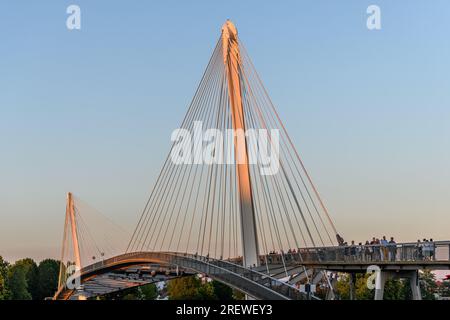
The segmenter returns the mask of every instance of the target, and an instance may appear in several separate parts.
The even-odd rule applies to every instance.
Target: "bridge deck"
[[[151,276],[144,279],[142,268],[149,268],[156,263],[164,266],[168,276],[173,277],[179,276],[186,272],[191,273],[201,273],[225,283],[256,298],[263,299],[301,299],[306,297],[292,283],[279,280],[288,277],[301,280],[313,274],[306,270],[318,270],[352,272],[365,272],[369,266],[376,265],[385,270],[417,270],[421,269],[440,270],[450,270],[450,241],[434,242],[429,248],[424,249],[416,244],[397,244],[391,247],[373,246],[343,246],[300,249],[281,254],[272,254],[260,256],[260,266],[242,267],[240,258],[231,259],[226,261],[213,259],[206,257],[182,253],[166,252],[134,252],[121,255],[87,266],[81,270],[82,283],[89,284],[91,288],[91,295],[106,293],[137,285],[153,282],[155,278]],[[117,279],[117,270],[129,270],[133,266],[138,268],[139,279]],[[56,299],[64,299],[80,294],[80,290],[71,291],[66,288],[60,288],[55,296]],[[320,276],[316,271],[314,277]]]
[[[125,254],[102,261],[86,267],[81,270],[81,282],[84,283],[110,271],[130,266],[142,265],[156,263],[182,267],[197,273],[205,274],[212,278],[222,282],[247,294],[258,299],[274,300],[297,299],[304,299],[306,296],[298,291],[298,289],[288,283],[283,282],[266,274],[237,265],[230,262],[206,258],[206,257],[185,254],[165,252],[136,252]],[[58,290],[53,299],[70,299],[71,296],[77,295],[82,288],[73,291],[63,287]]]
[[[446,270],[450,268],[450,241],[439,241],[431,243],[426,247],[413,243],[403,243],[387,246],[376,245],[358,246],[341,246],[327,247],[303,248],[285,253],[260,256],[260,265],[259,269],[271,269],[264,266],[283,265],[281,266],[299,265],[330,270],[347,270],[351,269],[360,270],[365,269],[371,265],[377,265],[383,268],[394,270],[401,269],[417,269]],[[241,263],[241,261],[238,257],[234,262]]]

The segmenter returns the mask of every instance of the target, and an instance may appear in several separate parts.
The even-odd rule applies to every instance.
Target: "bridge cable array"
[[[177,134],[131,237],[128,233],[99,212],[73,195],[69,194],[61,256],[60,287],[68,279],[67,269],[72,265],[83,267],[125,253],[150,251],[185,253],[243,264],[242,223],[240,200],[242,196],[239,186],[235,149],[235,137],[227,134],[233,130],[233,117],[230,100],[228,75],[224,62],[223,41],[222,36],[216,45],[180,128],[195,135],[192,140]],[[239,75],[242,100],[243,118],[246,130],[252,129],[254,135],[264,130],[268,135],[268,143],[257,139],[246,138],[246,149],[249,155],[258,162],[249,164],[252,203],[260,262],[266,266],[257,270],[280,277],[280,269],[286,277],[298,268],[298,263],[290,265],[285,261],[284,253],[302,248],[334,245],[337,230],[320,196],[246,51],[244,45],[239,41],[238,63],[232,63],[231,67]],[[277,170],[272,174],[262,174],[263,168],[267,166],[260,154],[272,155],[271,159],[277,161]],[[179,152],[191,155],[186,163],[174,163],[172,155]],[[293,280],[306,278],[308,282],[312,272],[303,267],[303,273],[294,273]],[[203,136],[210,129],[216,129],[215,134]],[[277,262],[270,260],[273,254],[282,260]],[[211,158],[211,163],[204,162]],[[200,138],[195,136],[200,132]]]
[[[125,251],[126,244],[130,237],[130,233],[115,223],[108,217],[79,198],[70,193],[70,200],[67,204],[61,256],[61,261],[59,279],[59,287],[66,284],[69,275],[73,274],[75,268],[69,269],[71,265],[82,268],[94,263],[99,262],[118,255]],[[74,221],[72,221],[70,215],[72,209]],[[78,265],[77,257],[79,257],[80,266]],[[76,236],[72,235],[71,232],[75,232]],[[72,230],[72,223],[74,223],[74,227]]]
[[[226,73],[223,58],[222,39],[219,39],[180,128],[193,133],[200,122],[203,130],[216,129],[223,133],[224,139],[203,141],[201,148],[191,147],[192,140],[177,136],[165,161],[131,238],[126,251],[167,251],[191,253],[221,259],[239,260],[242,253],[239,191],[232,137],[228,139],[225,133],[233,128]],[[336,228],[274,106],[244,47],[240,41],[240,63],[232,65],[239,74],[246,129],[265,130],[270,133],[275,129],[279,131],[279,171],[272,175],[262,175],[260,164],[250,164],[250,174],[257,235],[260,254],[266,255],[272,252],[286,252],[291,249],[331,245],[335,243]],[[200,152],[208,152],[218,159],[223,155],[231,153],[232,163],[189,163],[177,164],[172,161],[171,153],[178,150],[189,150],[196,160]],[[247,152],[257,156],[268,149],[256,139],[254,144],[247,140]],[[274,134],[269,134],[270,150],[276,152]]]

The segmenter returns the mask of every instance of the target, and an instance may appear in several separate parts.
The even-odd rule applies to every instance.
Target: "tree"
[[[233,300],[245,300],[245,294],[242,292],[236,289],[233,289],[232,292],[232,296]]]
[[[56,291],[57,291],[58,283],[59,272],[60,262],[52,259],[46,259],[41,261],[38,267],[38,279],[39,285],[37,299],[42,299],[53,296]]]
[[[368,278],[372,275],[369,273],[365,273],[367,274],[358,274],[357,276],[355,292],[356,292],[356,298],[359,300],[373,300],[374,298],[375,291],[374,290],[370,290],[367,285],[367,282]]]
[[[185,277],[173,279],[169,281],[167,287],[168,295],[170,300],[199,300],[201,297],[199,291],[201,285],[201,281],[198,277],[194,276],[188,276],[190,277]]]
[[[39,288],[38,269],[37,265],[33,259],[29,258],[25,258],[17,261],[15,263],[16,266],[22,266],[25,272],[25,276],[26,278],[28,291],[31,295],[32,299],[38,299],[39,293]]]
[[[198,299],[201,300],[217,300],[217,298],[214,291],[214,287],[211,280],[206,282],[201,284],[198,290]]]
[[[142,286],[138,286],[129,288],[124,290],[113,292],[97,297],[96,296],[96,300],[155,300],[158,296],[158,289],[154,283],[150,283]]]
[[[440,292],[441,296],[446,297],[450,297],[450,274],[443,279],[443,280],[440,285]]]
[[[357,300],[370,300],[374,299],[374,291],[369,289],[367,286],[367,280],[370,274],[364,274],[358,273],[355,277],[355,282],[354,286],[355,298]],[[342,300],[346,300],[350,299],[350,274],[340,274],[339,278],[336,285],[335,292],[338,299]]]
[[[7,282],[8,277],[9,263],[3,259],[4,258],[0,256],[0,300],[7,300],[9,297],[8,283]]]
[[[0,256],[0,275],[4,277],[6,279],[8,274],[8,270],[10,266],[8,262],[4,260],[2,256]]]
[[[219,300],[223,300],[225,301],[229,300],[233,300],[233,290],[228,286],[218,281],[214,280],[211,283],[211,284],[213,288],[214,296]]]
[[[7,300],[9,296],[9,292],[7,286],[7,282],[5,278],[0,273],[0,300]]]
[[[423,271],[419,273],[420,288],[423,301],[424,300],[433,300],[435,299],[435,295],[434,295],[437,291],[438,286],[437,286],[435,274],[432,271],[428,270],[423,270]]]
[[[384,295],[383,299],[388,300],[402,300],[410,298],[409,282],[399,279],[391,279],[386,282],[384,289]],[[367,280],[370,274],[356,274],[355,291],[355,300],[374,300],[374,290],[370,290],[367,286]],[[336,286],[335,292],[338,298],[342,300],[350,299],[350,276],[347,274],[345,274],[340,276]]]
[[[386,300],[406,300],[406,295],[408,291],[409,287],[409,281],[406,281],[402,279],[391,279],[385,282],[384,295],[383,299]]]
[[[158,291],[156,285],[153,283],[139,287],[138,290],[138,295],[141,300],[153,300],[157,298],[158,296]]]
[[[342,300],[346,300],[350,299],[350,276],[347,274],[340,274],[335,288],[335,293],[338,299]]]
[[[127,293],[129,294],[124,295],[122,299],[123,300],[138,300],[138,298],[135,294],[131,293]]]
[[[172,279],[168,283],[167,288],[169,299],[174,300],[231,300],[236,297],[242,298],[238,293],[234,293],[232,289],[226,285],[214,280],[202,282],[202,280],[195,276]]]
[[[32,297],[28,290],[27,286],[26,273],[26,268],[22,265],[13,265],[10,269],[8,275],[8,285],[10,292],[9,298],[13,300],[31,300]]]

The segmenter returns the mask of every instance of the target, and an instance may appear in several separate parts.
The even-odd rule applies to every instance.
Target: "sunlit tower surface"
[[[255,266],[259,264],[258,254],[259,255],[257,234],[256,231],[255,212],[253,202],[252,186],[251,183],[246,139],[245,135],[237,135],[234,139],[234,145],[236,158],[237,174],[239,196],[242,242],[243,262],[245,266]],[[242,102],[241,84],[242,80],[241,71],[242,66],[241,61],[239,43],[237,35],[237,30],[232,22],[227,20],[222,29],[223,58],[227,76],[228,89],[232,118],[232,123],[234,131],[241,130],[245,131],[244,110]]]

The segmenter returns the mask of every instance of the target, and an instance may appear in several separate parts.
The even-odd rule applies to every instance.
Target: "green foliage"
[[[188,277],[178,278],[168,281],[167,288],[169,299],[174,300],[197,300],[201,299],[199,291],[201,284],[201,280],[195,276]]]
[[[8,262],[4,260],[2,256],[0,256],[0,275],[5,278],[7,278],[9,266],[10,266]]]
[[[10,294],[8,287],[8,275],[9,263],[6,261],[0,256],[0,300],[5,300],[9,298],[9,294]]]
[[[42,261],[41,261],[38,267],[38,281],[39,283],[38,294],[36,298],[41,300],[45,298],[45,297],[49,297],[53,296],[56,291],[58,286],[59,268],[60,262],[52,259],[47,259]]]
[[[202,284],[201,284],[198,289],[198,299],[201,300],[217,300],[212,282],[207,282]]]
[[[242,292],[238,290],[234,289],[232,291],[232,299],[235,300],[245,300],[245,294]]]
[[[158,296],[158,292],[157,288],[155,284],[151,283],[143,286],[129,288],[121,291],[109,293],[99,297],[94,298],[97,300],[155,300]]]
[[[423,270],[425,271],[419,273],[420,285],[421,293],[423,301],[424,300],[435,300],[435,295],[434,295],[437,291],[438,287],[437,286],[435,274],[433,273],[429,270]]]
[[[443,297],[450,297],[450,277],[446,276],[448,277],[442,281],[440,288],[440,292]]]
[[[39,286],[38,271],[38,267],[34,260],[30,258],[27,258],[16,261],[15,266],[22,266],[25,272],[26,279],[27,285],[27,289],[33,299],[39,299]]]
[[[129,294],[124,295],[122,299],[123,300],[138,300],[138,298],[135,294],[131,293],[127,293]]]
[[[369,300],[374,299],[374,291],[369,289],[367,286],[367,280],[370,274],[356,274],[355,289],[355,300]],[[335,288],[335,293],[338,299],[343,300],[350,300],[350,274],[341,274]]]
[[[214,280],[211,283],[211,284],[213,288],[214,294],[217,299],[222,301],[233,300],[233,289],[226,285],[221,283],[221,282]]]
[[[342,300],[346,300],[350,299],[350,276],[347,274],[341,274],[336,284],[335,288],[335,292],[337,299]]]
[[[388,300],[403,300],[411,298],[411,291],[409,285],[409,281],[398,279],[391,279],[386,282],[384,289],[384,295],[383,299]],[[367,286],[367,279],[371,274],[356,274],[355,291],[355,300],[373,300],[374,298],[375,290],[370,290]],[[336,285],[335,292],[338,298],[342,300],[346,300],[350,299],[350,277],[347,273],[343,275],[341,275]]]
[[[158,296],[158,291],[156,285],[152,283],[153,284],[149,284],[139,287],[138,290],[139,295],[138,295],[141,300],[153,300],[157,298]]]
[[[0,300],[7,300],[9,297],[9,291],[7,285],[7,281],[1,274],[0,276]]]
[[[231,300],[239,296],[238,292],[234,292],[231,288],[217,281],[210,281],[202,282],[202,280],[195,276],[188,277],[178,278],[169,281],[167,287],[169,299],[174,300]]]
[[[406,300],[407,296],[407,292],[409,291],[410,285],[408,280],[398,279],[391,279],[385,282],[384,295],[383,299],[386,300]]]
[[[0,300],[10,299],[15,300],[39,300],[49,296],[53,296],[57,289],[57,284],[59,272],[59,262],[51,259],[43,260],[38,266],[33,259],[29,258],[22,259],[17,261],[11,266],[0,256]]]
[[[27,271],[25,266],[18,264],[20,265],[14,265],[9,269],[8,276],[8,286],[11,292],[9,298],[13,300],[31,300],[32,298],[31,294],[29,293],[28,288],[26,276],[26,271]]]
[[[355,292],[356,290],[356,298],[359,300],[373,300],[374,298],[374,290],[370,290],[367,286],[367,281],[371,274],[359,274],[357,276]]]
[[[412,296],[410,284],[409,280],[403,279],[391,279],[385,282],[384,295],[383,299],[388,300],[409,300]],[[422,299],[427,300],[431,300],[436,299],[434,295],[437,291],[438,287],[437,287],[435,275],[430,270],[426,270],[419,273],[420,285],[421,289]],[[369,290],[366,285],[369,274],[357,274],[355,287],[356,297],[357,300],[370,300],[374,298],[374,290]],[[348,274],[343,274],[338,281],[335,291],[336,294],[339,299],[345,300],[350,298],[350,278]],[[449,294],[450,292],[450,280],[449,282]]]

